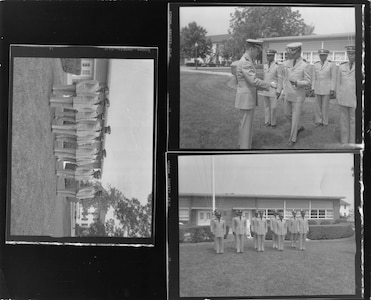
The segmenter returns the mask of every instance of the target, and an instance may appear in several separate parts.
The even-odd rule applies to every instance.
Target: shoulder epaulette
[[[342,65],[347,63],[349,62],[344,62],[340,63],[340,65]]]
[[[322,61],[317,61],[314,63],[320,63]]]
[[[331,60],[327,60],[329,62],[333,62]]]

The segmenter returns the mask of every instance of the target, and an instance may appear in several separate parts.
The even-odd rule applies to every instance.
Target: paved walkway
[[[180,71],[183,72],[199,73],[215,75],[221,75],[228,76],[232,77],[233,75],[232,73],[224,72],[212,71],[199,69],[202,67],[196,70],[193,66],[192,68],[180,67]]]

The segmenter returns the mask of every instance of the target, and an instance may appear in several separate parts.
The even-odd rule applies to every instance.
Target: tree
[[[233,14],[231,14],[230,27],[230,32],[232,35],[236,47],[235,52],[239,58],[243,54],[244,50],[245,41],[249,38],[253,39],[271,37],[308,35],[313,34],[314,26],[305,24],[305,23],[298,10],[293,11],[291,7],[277,6],[259,6],[255,7],[251,7],[237,8]]]
[[[196,48],[195,44],[198,43],[197,50],[197,57],[205,58],[211,51],[212,44],[210,39],[206,38],[207,31],[202,27],[198,26],[196,22],[192,22],[187,25],[189,26],[183,27],[180,31],[180,58],[194,58],[196,55]]]

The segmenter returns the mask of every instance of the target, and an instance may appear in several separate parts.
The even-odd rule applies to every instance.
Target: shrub
[[[343,223],[348,223],[347,219],[342,217],[342,218],[337,219],[333,222],[336,224]]]
[[[195,66],[195,63],[193,62],[187,62],[185,65],[189,67],[191,67]]]
[[[333,224],[331,225],[313,225],[309,226],[309,231],[308,238],[312,240],[329,239],[337,239],[349,237],[353,235],[354,231],[351,225],[352,224]]]
[[[184,226],[179,229],[179,241],[182,242],[189,242],[194,243],[201,242],[205,242],[214,241],[212,232],[211,234],[210,226]]]
[[[82,74],[81,73],[81,59],[73,58],[61,58],[62,68],[64,72],[73,74],[78,75]]]
[[[272,240],[272,232],[270,228],[271,227],[268,227],[268,231],[265,237],[266,240]],[[285,237],[285,240],[289,240],[290,238],[290,233],[288,232]]]
[[[329,225],[332,223],[328,220],[322,220],[321,222],[320,220],[320,225]]]
[[[317,225],[318,224],[316,220],[308,220],[308,225]]]

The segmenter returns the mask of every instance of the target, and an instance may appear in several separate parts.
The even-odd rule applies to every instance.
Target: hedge
[[[309,229],[308,239],[312,240],[329,239],[338,239],[343,238],[350,237],[354,235],[354,231],[351,224],[334,224],[330,225],[313,225],[309,226],[310,230]]]
[[[188,242],[192,243],[203,242],[209,242],[214,241],[214,235],[211,233],[210,226],[183,226],[185,227],[180,227],[179,234],[179,242]],[[226,225],[226,231],[227,233],[224,238],[226,238],[228,234],[229,230],[229,227],[230,226]]]

